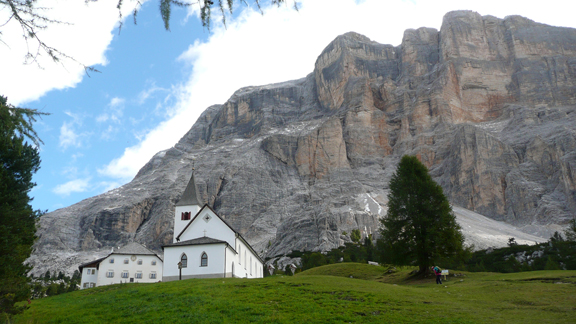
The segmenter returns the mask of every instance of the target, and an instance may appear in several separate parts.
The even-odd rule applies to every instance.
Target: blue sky
[[[154,154],[172,146],[188,131],[202,111],[210,105],[224,102],[240,87],[273,83],[304,77],[313,70],[316,58],[327,44],[338,35],[355,30],[381,43],[399,45],[404,29],[424,27],[440,28],[443,15],[450,10],[468,9],[502,18],[511,14],[520,14],[536,21],[553,25],[576,27],[570,8],[572,1],[548,1],[546,6],[524,1],[471,1],[333,0],[299,0],[300,11],[296,12],[290,6],[270,7],[263,1],[265,14],[261,15],[253,6],[239,6],[225,29],[214,16],[215,24],[210,32],[203,29],[197,17],[197,8],[174,10],[169,33],[164,30],[156,0],[145,1],[138,15],[138,25],[133,25],[129,6],[135,2],[125,1],[125,22],[120,35],[117,30],[118,14],[115,8],[117,0],[102,0],[88,4],[39,0],[52,8],[50,15],[74,24],[50,27],[41,34],[48,41],[80,61],[97,68],[102,73],[91,73],[89,78],[76,63],[68,61],[58,65],[40,57],[41,69],[34,65],[23,65],[24,46],[16,26],[9,24],[0,28],[5,45],[0,44],[0,75],[11,77],[0,78],[0,94],[7,96],[10,103],[51,113],[43,118],[35,126],[45,144],[41,146],[42,169],[33,177],[38,186],[32,190],[34,208],[50,211],[67,206],[127,183]],[[0,10],[0,20],[7,13]]]

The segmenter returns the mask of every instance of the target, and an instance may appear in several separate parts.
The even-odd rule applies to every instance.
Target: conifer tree
[[[41,212],[33,210],[30,204],[31,199],[28,194],[35,184],[32,181],[32,176],[39,168],[40,160],[37,145],[41,142],[31,125],[36,116],[44,114],[33,110],[14,107],[8,104],[6,97],[0,96],[0,256],[0,308],[0,312],[12,314],[18,311],[14,304],[29,297],[30,293],[29,280],[27,273],[30,268],[22,263],[30,256],[35,237],[35,223]],[[25,141],[25,136],[32,141],[33,145]]]
[[[451,207],[440,186],[430,176],[426,167],[414,156],[403,156],[395,173],[392,177],[389,186],[390,187],[387,216],[381,220],[381,241],[379,245],[382,250],[382,261],[398,265],[418,265],[420,275],[429,271],[430,266],[441,260],[463,255],[464,249],[464,238],[457,223]]]
[[[564,233],[567,241],[576,241],[576,218],[573,218],[573,219],[569,221],[568,227],[565,231]]]

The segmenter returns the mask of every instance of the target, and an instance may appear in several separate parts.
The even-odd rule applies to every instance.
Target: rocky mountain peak
[[[189,131],[174,147],[156,154],[129,184],[41,217],[35,251],[29,261],[40,274],[48,268],[72,269],[78,264],[109,251],[111,247],[137,241],[156,251],[171,241],[174,206],[181,197],[194,169],[197,199],[209,204],[264,256],[273,256],[293,250],[328,250],[351,240],[348,233],[357,228],[366,234],[376,234],[386,208],[388,182],[402,154],[416,155],[429,169],[454,206],[457,219],[470,225],[464,235],[478,246],[507,241],[497,236],[513,235],[527,241],[539,240],[518,229],[546,237],[576,215],[576,30],[542,25],[514,15],[501,19],[468,11],[448,12],[439,31],[430,28],[408,29],[400,46],[379,44],[353,32],[338,36],[318,57],[313,72],[304,78],[271,85],[241,88],[225,103],[208,107]]]

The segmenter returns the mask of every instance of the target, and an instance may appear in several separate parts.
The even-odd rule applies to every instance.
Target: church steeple
[[[194,170],[186,188],[180,199],[176,204],[176,206],[186,206],[195,205],[200,206],[201,204],[199,199],[198,199],[195,182],[194,177]]]
[[[194,174],[194,168],[191,177],[185,190],[180,199],[176,204],[175,207],[173,239],[173,242],[176,243],[176,239],[181,232],[195,215],[199,212],[201,206],[201,201],[198,197],[195,183]]]

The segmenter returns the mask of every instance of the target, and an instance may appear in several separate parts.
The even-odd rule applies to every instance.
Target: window
[[[109,278],[113,278],[114,276],[114,272],[113,270],[109,270],[106,274],[106,277]]]
[[[250,257],[250,275],[252,275],[252,257]]]
[[[125,259],[124,260],[124,264],[128,264],[129,263],[129,259],[127,258]]]
[[[142,259],[139,259],[137,262],[138,265],[142,265]]]
[[[181,216],[181,220],[190,220],[191,216],[191,212],[182,212]]]
[[[241,254],[242,256],[241,251],[241,247],[239,244],[238,249],[240,258],[239,256],[239,263],[241,266],[242,261],[241,263]]]
[[[182,268],[186,268],[187,266],[187,258],[186,254],[183,254],[181,258],[181,266]]]
[[[111,263],[114,263],[114,258],[112,258],[108,261]]]
[[[127,271],[123,271],[121,275],[122,278],[128,278],[129,276],[129,272]]]
[[[247,264],[246,266],[247,261],[246,263],[247,259],[246,256],[246,252],[245,250],[244,257],[244,265],[245,267],[244,268],[246,271],[247,267],[246,268]]]
[[[95,283],[90,283],[89,287],[90,285],[90,289],[91,288],[95,287]]]
[[[142,279],[142,272],[138,272],[135,274],[135,278],[138,279]]]
[[[203,267],[206,267],[208,264],[208,258],[206,253],[204,252],[201,256],[201,265],[199,266]]]
[[[150,273],[150,279],[156,279],[156,274],[157,273],[154,272]]]
[[[156,265],[156,260],[152,260],[151,263],[151,265]]]
[[[87,269],[87,275],[91,275],[95,274],[95,271],[97,270],[93,269]]]
[[[89,287],[89,283],[86,282],[83,284],[83,288],[88,288]]]

